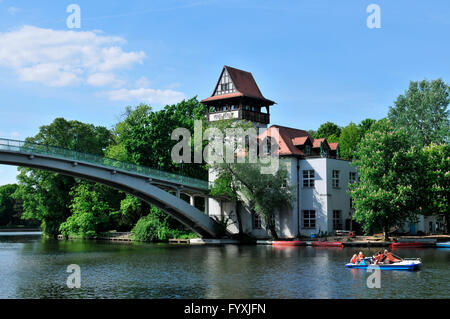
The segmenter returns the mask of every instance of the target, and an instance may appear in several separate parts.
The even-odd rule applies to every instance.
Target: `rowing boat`
[[[396,242],[391,244],[391,248],[415,248],[430,247],[435,245],[434,243],[422,242]]]
[[[273,241],[272,244],[274,246],[305,246],[306,244],[306,242],[297,240],[294,240],[290,241]]]
[[[336,242],[318,241],[315,241],[311,242],[312,247],[313,246],[320,247],[344,247],[344,246],[343,242]]]

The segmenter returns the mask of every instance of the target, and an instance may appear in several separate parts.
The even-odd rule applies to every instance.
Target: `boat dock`
[[[190,239],[178,239],[174,238],[176,239],[169,239],[169,243],[172,244],[190,244]]]

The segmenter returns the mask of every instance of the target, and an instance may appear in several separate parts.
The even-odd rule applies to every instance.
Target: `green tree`
[[[106,150],[106,156],[123,161],[128,161],[165,171],[202,179],[207,179],[207,170],[205,164],[201,163],[183,164],[173,163],[171,156],[172,147],[178,142],[171,139],[172,131],[177,128],[185,128],[194,134],[194,120],[205,120],[206,108],[195,97],[174,105],[167,105],[162,110],[154,111],[149,105],[141,104],[134,108],[127,107],[122,120],[115,125],[113,141]],[[113,220],[124,228],[126,224],[135,223],[139,219],[148,214],[151,206],[128,194],[123,200],[119,209],[113,213]],[[160,218],[161,225],[167,225],[172,230],[177,231],[180,236],[188,232],[182,224],[161,211],[151,218]]]
[[[126,193],[125,198],[123,198],[120,203],[120,209],[111,213],[110,215],[116,226],[117,224],[117,229],[121,230],[128,231],[137,223],[139,219],[148,214],[151,207],[148,203],[142,201],[136,197]]]
[[[230,196],[237,196],[238,200],[246,206],[252,211],[262,217],[267,228],[274,239],[278,238],[275,225],[275,212],[280,209],[292,206],[292,188],[285,184],[288,174],[286,168],[280,167],[275,174],[261,174],[262,163],[218,163],[213,165],[213,170],[217,173],[218,181],[214,186],[212,192],[227,194],[233,194]],[[230,190],[227,190],[224,184],[227,180],[230,184]],[[221,188],[218,192],[216,188]]]
[[[255,163],[249,162],[249,146],[246,142],[244,151],[235,142],[243,142],[244,137],[231,138],[226,134],[228,129],[232,128],[237,129],[241,129],[244,134],[249,129],[254,128],[251,122],[230,120],[221,120],[210,124],[210,127],[220,130],[224,138],[224,143],[223,154],[226,154],[226,148],[231,146],[236,157],[243,156],[239,162],[236,160],[231,163],[225,161],[222,163],[214,163],[210,165],[211,169],[217,175],[210,193],[220,199],[224,198],[228,200],[237,200],[237,212],[235,212],[238,225],[239,233],[242,240],[242,222],[239,210],[240,205],[246,206],[251,211],[261,216],[264,221],[265,225],[270,232],[273,238],[278,238],[275,225],[275,211],[292,206],[292,187],[288,186],[286,182],[288,175],[286,168],[281,164],[274,174],[261,174],[262,169],[265,165],[259,160]],[[218,220],[219,224],[226,225],[228,220]]]
[[[17,189],[17,184],[8,184],[6,185],[0,186],[0,226],[11,225],[17,224],[20,219],[21,211],[21,205],[11,196]]]
[[[322,124],[317,131],[317,132],[314,136],[314,138],[327,138],[327,140],[333,139],[333,142],[337,142],[336,139],[340,137],[341,133],[341,129],[339,126],[332,122],[327,122],[323,124]]]
[[[112,209],[109,205],[108,198],[102,198],[106,193],[100,189],[107,186],[86,182],[82,182],[76,186],[70,194],[73,198],[70,208],[73,214],[69,216],[66,221],[61,224],[59,229],[63,236],[94,237],[100,233],[100,232],[108,230],[109,224],[109,213]]]
[[[443,216],[446,227],[446,232],[449,233],[450,229],[450,209],[449,205],[450,175],[450,148],[449,144],[440,145],[432,144],[423,148],[422,152],[424,159],[424,165],[421,171],[423,175],[422,180],[425,184],[425,191],[419,193],[418,196],[422,196],[423,200],[421,213],[428,215]]]
[[[360,133],[360,137],[363,138],[365,135],[370,129],[375,122],[376,124],[376,121],[377,120],[368,118],[364,120],[359,124],[358,123],[358,128]]]
[[[191,162],[193,164],[186,165],[173,162],[171,158],[171,151],[173,147],[178,141],[171,140],[172,131],[177,128],[186,128],[193,134],[195,120],[205,120],[206,108],[195,97],[186,101],[185,100],[175,105],[167,105],[162,110],[154,112],[149,106],[141,104],[134,109],[128,106],[123,120],[115,126],[116,144],[122,144],[123,146],[110,147],[110,152],[120,153],[123,158],[127,158],[135,163],[166,171],[203,179],[207,179],[207,171],[204,164]],[[127,156],[123,154],[125,149]]]
[[[312,137],[314,137],[316,135],[317,131],[315,130],[310,129],[312,130],[307,130],[307,133]]]
[[[166,241],[171,238],[190,238],[197,237],[198,235],[183,230],[175,229],[170,225],[169,221],[170,221],[165,213],[155,207],[151,207],[147,216],[141,217],[132,230],[133,236],[133,240],[140,241],[146,241],[150,242],[155,241]]]
[[[449,141],[450,120],[449,119],[448,106],[450,102],[450,87],[440,79],[429,81],[425,80],[418,82],[411,81],[408,89],[404,95],[400,95],[394,103],[396,105],[390,108],[388,117],[395,126],[404,127],[415,144],[421,147],[433,143],[440,144]]]
[[[71,212],[69,207],[72,200],[70,192],[77,183],[75,179],[71,177],[45,171],[23,167],[19,167],[18,183],[18,187],[12,197],[23,202],[23,218],[28,219],[35,219],[41,222],[41,228],[45,235],[56,237],[59,232],[59,226],[63,222],[70,216]],[[87,124],[77,121],[68,121],[62,118],[57,118],[49,125],[41,126],[39,132],[36,136],[25,139],[29,142],[55,146],[88,153],[102,155],[107,146],[112,140],[112,134],[104,127]]]
[[[340,157],[346,159],[352,159],[356,150],[358,144],[361,138],[360,131],[355,124],[351,122],[349,125],[343,128],[339,139],[340,147]]]
[[[421,190],[419,173],[421,161],[416,159],[420,151],[416,147],[412,147],[408,134],[403,128],[395,129],[390,121],[384,119],[375,123],[358,146],[356,154],[357,159],[354,163],[359,173],[359,183],[350,185],[350,191],[355,209],[354,218],[357,222],[361,223],[366,232],[370,230],[383,230],[386,240],[391,227],[400,225],[407,220],[414,220],[420,200],[416,196],[417,192]]]

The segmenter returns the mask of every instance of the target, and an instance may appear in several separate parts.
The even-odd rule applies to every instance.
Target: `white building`
[[[210,122],[225,119],[247,120],[253,123],[255,127],[267,129],[257,137],[263,139],[278,135],[273,131],[277,129],[279,133],[279,149],[280,163],[284,164],[289,172],[288,183],[294,188],[294,198],[291,209],[286,209],[276,212],[275,220],[278,234],[281,238],[293,238],[323,233],[334,234],[336,230],[359,230],[359,225],[352,221],[351,217],[353,211],[348,190],[348,184],[357,179],[356,170],[349,161],[339,159],[339,145],[335,143],[329,143],[324,139],[314,139],[306,131],[277,125],[266,127],[270,122],[270,107],[276,103],[265,98],[259,89],[251,73],[226,66],[222,70],[214,90],[212,96],[202,101],[208,107],[207,118]],[[236,222],[227,228],[232,233],[238,233],[237,214],[241,215],[241,224],[243,232],[258,238],[265,238],[270,237],[260,217],[254,214],[241,204],[217,198],[209,198],[209,216],[215,216],[221,219],[228,216]],[[421,232],[426,233],[437,233],[442,231],[443,225],[434,217],[425,217],[421,216],[418,223],[413,224],[407,223],[398,231],[414,234]],[[215,178],[214,172],[209,171],[209,181],[213,182]]]
[[[280,165],[285,165],[289,173],[287,183],[293,187],[294,198],[291,209],[286,209],[276,212],[275,221],[278,235],[282,238],[292,238],[314,234],[325,233],[332,234],[337,230],[353,230],[351,218],[352,211],[350,197],[347,191],[349,182],[356,179],[356,171],[349,161],[339,159],[339,147],[337,143],[329,143],[324,139],[314,139],[306,131],[274,125],[258,136],[259,140],[273,135],[276,128],[279,133],[279,147]],[[225,66],[221,74],[211,97],[201,101],[209,107],[207,117],[210,122],[226,118],[244,119],[253,122],[256,127],[266,127],[270,120],[269,107],[275,103],[264,98],[259,89],[251,73]],[[242,204],[212,197],[209,201],[209,215],[220,218],[229,217],[236,221],[227,228],[232,233],[238,233],[238,227],[236,214],[240,214],[241,218],[242,231],[258,238],[266,238],[270,237],[260,217],[252,213]],[[210,171],[208,181],[213,182],[216,176],[214,172]]]
[[[348,184],[356,179],[356,169],[349,164],[351,162],[325,156],[303,156],[295,154],[281,154],[280,165],[284,165],[288,171],[288,178],[287,183],[292,186],[294,198],[290,209],[284,209],[276,212],[275,217],[277,232],[281,238],[293,238],[323,233],[334,234],[336,230],[352,230],[354,226],[351,219],[352,211],[350,197],[348,193]],[[218,199],[210,198],[209,203],[209,216],[231,216],[236,223],[229,227],[229,232],[238,233],[238,227],[235,214],[240,213],[243,228],[243,232],[258,238],[270,237],[260,217],[248,211],[243,205]],[[268,131],[276,127],[280,130],[280,138],[283,139],[283,130],[295,130],[272,125]],[[215,176],[214,172],[210,171],[210,181],[214,180]],[[322,147],[325,148],[326,140],[322,141]],[[305,133],[304,131],[296,130],[300,133]]]

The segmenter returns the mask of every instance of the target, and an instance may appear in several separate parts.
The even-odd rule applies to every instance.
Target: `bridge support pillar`
[[[209,215],[209,197],[205,196],[207,197],[204,197],[205,203],[205,212],[204,212],[208,217]]]
[[[178,187],[176,190],[176,197],[179,198],[180,198],[180,190]]]
[[[193,195],[191,196],[190,197],[190,205],[195,207],[195,196]]]

